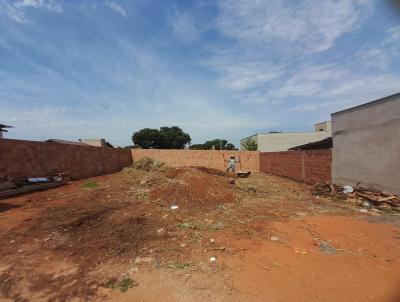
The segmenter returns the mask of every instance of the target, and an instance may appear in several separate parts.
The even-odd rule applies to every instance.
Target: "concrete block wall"
[[[263,172],[286,177],[312,184],[319,182],[331,182],[331,176],[332,154],[331,149],[325,150],[304,150],[294,151],[272,152],[264,152],[260,153],[260,171]]]
[[[124,149],[102,148],[88,146],[66,145],[48,142],[39,142],[19,140],[3,139],[0,142],[0,179],[7,177],[13,179],[23,177],[37,177],[44,176],[48,173],[57,172],[68,172],[72,179],[78,179],[110,173],[118,171],[127,166],[132,165],[132,156],[130,150]]]
[[[224,160],[228,160],[231,155],[236,156],[236,160],[241,160],[237,167],[238,170],[247,170],[255,172],[259,172],[259,152],[255,151],[249,151],[205,150],[175,150],[153,149],[132,149],[132,154],[134,161],[145,157],[149,157],[175,167],[190,166],[202,166],[221,170],[225,170],[227,164]]]

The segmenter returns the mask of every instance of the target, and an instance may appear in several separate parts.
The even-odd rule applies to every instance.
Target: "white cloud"
[[[251,89],[261,88],[283,77],[287,77],[296,72],[301,75],[286,83],[282,89],[275,91],[280,98],[289,95],[312,95],[319,92],[318,81],[328,73],[332,75],[329,67],[316,70],[308,70],[307,65],[297,66],[302,61],[312,61],[313,57],[333,47],[339,38],[358,29],[373,8],[373,0],[302,0],[296,1],[274,0],[220,0],[218,8],[218,15],[214,24],[216,29],[225,37],[229,37],[231,41],[229,46],[211,49],[212,56],[205,65],[210,69],[217,72],[220,81],[224,86],[232,89],[245,91]],[[363,55],[373,56],[380,59],[379,64],[385,64],[383,54],[371,53]],[[191,28],[183,23],[182,28]],[[316,78],[310,78],[314,73]]]
[[[355,58],[361,62],[365,67],[368,67],[380,69],[385,69],[389,66],[390,62],[390,54],[388,50],[387,49],[373,48],[361,51],[357,53],[356,52]]]
[[[331,83],[343,77],[344,72],[331,63],[327,65],[306,65],[303,67],[298,68],[297,72],[291,77],[282,85],[281,85],[276,89],[269,91],[268,95],[274,97],[282,98],[290,96],[311,96],[316,95],[323,90],[322,83],[327,82]]]
[[[279,77],[283,75],[285,71],[284,67],[269,60],[250,60],[236,59],[228,55],[229,56],[217,56],[208,62],[207,61],[207,66],[220,74],[220,82],[223,86],[237,90],[243,90],[253,88],[263,84],[271,80]]]
[[[7,2],[7,0],[0,0],[0,13],[5,13],[11,19],[16,22],[21,23],[29,23],[29,19],[26,15],[25,10],[29,8],[39,9],[46,10],[50,12],[61,13],[63,8],[59,3],[54,0],[24,0],[16,1],[12,3]]]
[[[60,13],[62,12],[62,6],[55,1],[53,0],[21,0],[23,1],[16,2],[14,5],[15,7],[20,8],[26,7],[41,8],[46,9],[46,10],[55,12]]]
[[[392,27],[387,30],[388,36],[385,40],[384,42],[387,43],[400,43],[400,25]]]
[[[193,18],[193,15],[186,11],[181,11],[175,10],[173,14],[170,17],[170,23],[174,33],[184,42],[191,42],[197,39],[199,34],[200,29],[197,27]]]
[[[292,110],[301,111],[315,111],[329,106],[334,107],[334,104],[340,104],[340,100],[353,104],[360,100],[366,101],[392,94],[398,92],[400,85],[400,74],[392,73],[389,68],[390,59],[384,52],[382,53],[376,49],[370,49],[354,55],[356,59],[349,63],[334,63],[322,65],[313,64],[309,62],[292,70],[292,75],[287,78],[265,88],[263,91],[244,93],[243,97],[248,103],[259,104],[268,104],[270,105],[282,103],[291,104]],[[373,64],[372,69],[370,69],[372,62]]]
[[[105,0],[104,4],[116,12],[125,17],[127,17],[127,14],[124,8],[118,3],[114,1],[110,0]]]
[[[355,51],[346,53],[340,57],[341,49],[335,53],[331,52],[327,54],[327,50],[335,47],[339,39],[350,33],[354,34],[371,14],[374,7],[374,0],[327,0],[323,1],[311,0],[288,1],[282,0],[222,0],[219,5],[219,13],[216,23],[216,29],[231,40],[231,48],[217,49],[205,65],[210,69],[218,72],[219,80],[226,87],[241,91],[237,98],[248,104],[258,105],[267,104],[276,108],[288,107],[295,111],[325,111],[337,109],[338,106],[363,102],[397,92],[400,86],[400,75],[390,70],[393,61],[399,57],[399,53],[396,49],[400,43],[400,27],[396,26],[389,29],[385,38],[372,46],[366,44],[354,47]]]
[[[283,48],[289,45],[297,50],[313,53],[321,52],[332,47],[338,38],[358,28],[373,6],[373,0],[306,0],[290,2],[282,0],[222,0],[220,4],[220,15],[217,22],[219,30],[224,34],[242,43],[250,43],[271,45],[276,44]]]

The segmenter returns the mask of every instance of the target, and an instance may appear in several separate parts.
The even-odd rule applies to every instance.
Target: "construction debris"
[[[310,187],[310,190],[313,195],[319,196],[332,197],[348,202],[356,204],[365,208],[377,208],[381,210],[392,211],[400,211],[400,196],[390,193],[386,192],[382,192],[374,189],[365,189],[360,187],[352,188],[347,186],[343,188],[339,186],[326,183],[318,183]],[[369,212],[365,209],[364,213]],[[348,190],[350,188],[353,190]]]
[[[48,189],[58,187],[70,181],[69,175],[65,173],[58,173],[60,174],[51,175],[46,177],[32,178],[28,178],[20,179],[12,181],[7,180],[7,181],[0,182],[0,198],[4,198],[12,196],[29,192]]]
[[[349,186],[344,186],[343,189],[343,193],[350,193],[354,192],[354,191],[353,187]]]
[[[251,175],[251,171],[238,171],[236,174],[237,177],[241,178],[245,178],[250,176]]]

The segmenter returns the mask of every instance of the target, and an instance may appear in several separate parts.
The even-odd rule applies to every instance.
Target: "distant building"
[[[13,128],[12,126],[4,125],[5,124],[0,124],[0,139],[4,138],[3,137],[3,132],[7,132],[9,131],[5,129],[9,128]]]
[[[385,190],[396,194],[400,194],[400,93],[390,96],[341,111],[332,114],[333,140],[332,167],[332,179],[335,184],[366,187],[367,188],[371,187],[380,190]]]
[[[271,152],[286,151],[294,147],[315,142],[331,137],[331,121],[326,121],[315,125],[315,132],[285,132],[263,133],[255,134],[240,140],[240,149],[244,151],[243,143],[248,139],[252,139],[256,141],[258,146],[258,151],[265,152]]]
[[[100,139],[102,138],[98,139],[79,139],[79,141],[88,145],[98,147],[107,147],[114,148],[113,145],[112,145],[104,139]]]
[[[106,148],[114,148],[113,146],[104,139],[79,139],[79,141],[78,142],[74,141],[63,140],[57,139],[48,139],[50,140],[46,140],[46,142],[52,142],[62,144],[72,145],[85,146],[103,147]]]
[[[315,124],[315,130],[316,132],[319,131],[332,132],[332,125],[331,121],[325,121],[327,122],[323,122]]]
[[[47,140],[46,141],[46,142],[50,142],[69,145],[88,146],[89,145],[81,142],[80,142],[64,140],[56,139],[49,139]]]

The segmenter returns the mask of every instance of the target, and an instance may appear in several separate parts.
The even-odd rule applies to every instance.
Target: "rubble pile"
[[[356,204],[365,208],[370,208],[379,210],[390,211],[395,211],[400,212],[400,196],[387,192],[381,191],[374,189],[367,189],[359,187],[354,188],[348,187],[342,187],[335,185],[327,183],[318,183],[310,187],[311,194],[318,196],[331,197],[347,202]]]

